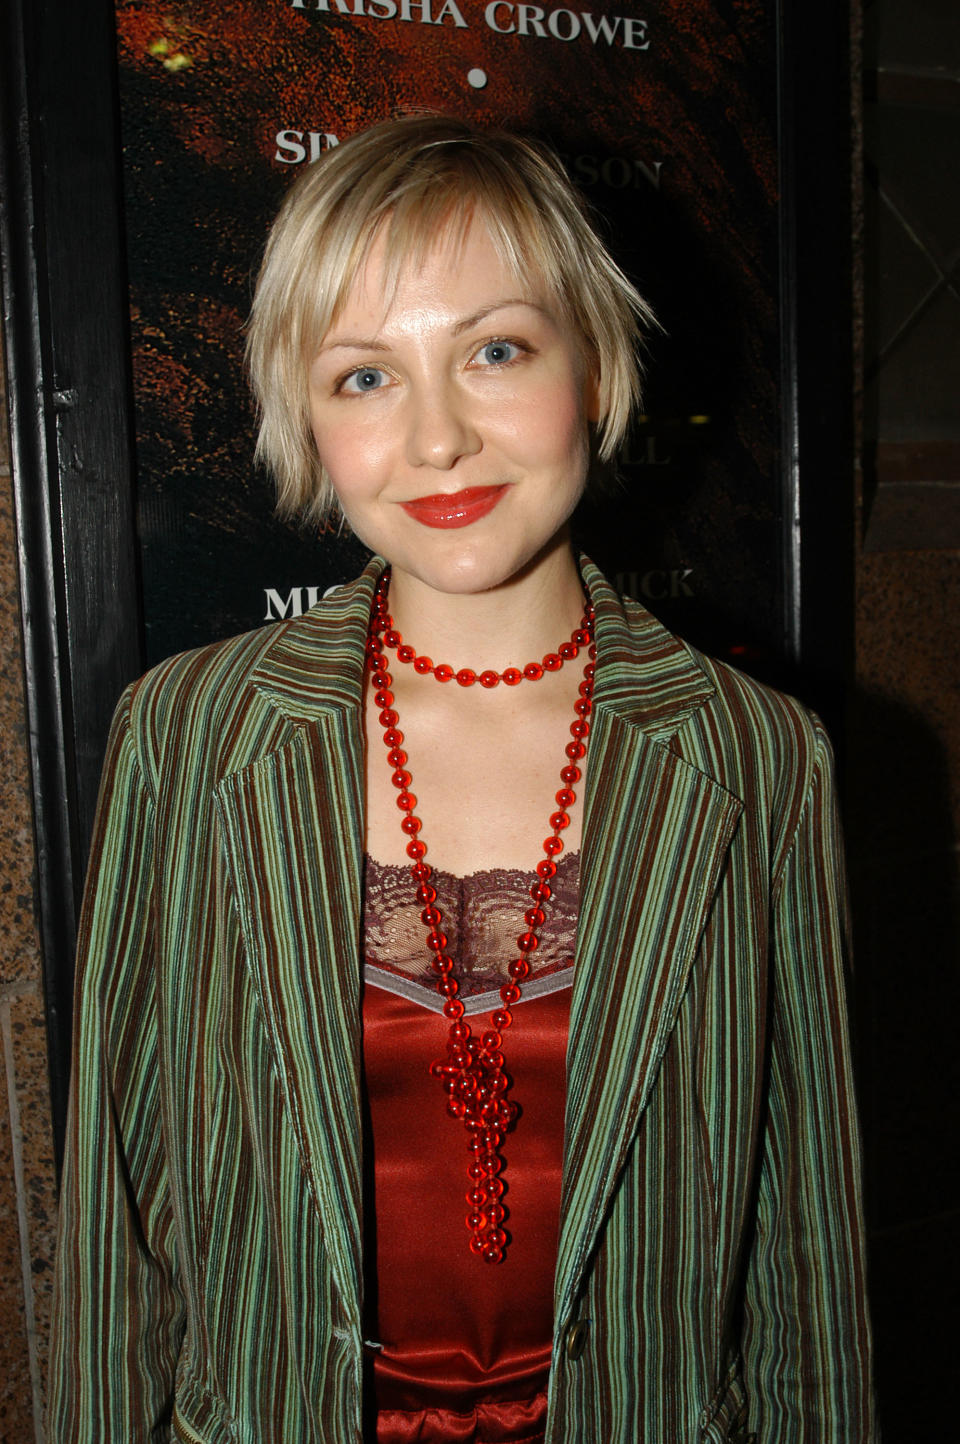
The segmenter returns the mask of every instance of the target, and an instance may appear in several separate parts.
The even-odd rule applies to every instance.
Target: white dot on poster
[[[485,71],[479,68],[473,68],[468,72],[467,79],[470,86],[476,89],[481,89],[485,87],[487,83],[487,76]]]

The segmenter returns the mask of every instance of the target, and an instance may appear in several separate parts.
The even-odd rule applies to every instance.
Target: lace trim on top
[[[531,905],[532,870],[486,869],[462,878],[435,868],[431,882],[436,887],[446,935],[467,1015],[486,1011],[498,1004],[498,990],[508,978],[507,966],[517,956],[516,939],[526,928],[522,915]],[[366,984],[383,988],[438,1013],[443,1009],[425,940],[426,932],[414,894],[408,865],[383,864],[366,855],[364,862],[364,977]],[[522,1002],[571,985],[579,902],[579,852],[561,854],[538,949],[530,956],[531,973],[523,988]]]

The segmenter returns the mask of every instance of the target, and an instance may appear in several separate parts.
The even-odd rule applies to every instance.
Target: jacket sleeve
[[[168,1438],[174,1374],[183,1331],[183,1302],[178,1289],[176,1243],[164,1155],[153,960],[155,924],[153,901],[154,816],[131,734],[129,690],[118,706],[108,746],[79,932],[70,1106],[61,1197],[48,1394],[48,1437],[60,1444],[130,1444]]]
[[[866,1301],[859,1140],[849,1044],[845,982],[847,947],[844,870],[828,743],[819,733],[814,771],[801,816],[775,885],[772,922],[774,931],[770,1003],[770,1058],[769,1091],[754,1241],[746,1278],[745,1371],[757,1444],[871,1444],[876,1439],[870,1371],[870,1329]]]

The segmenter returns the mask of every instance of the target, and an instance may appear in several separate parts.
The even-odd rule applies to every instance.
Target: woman
[[[65,1180],[51,1397],[51,1438],[65,1440],[336,1441],[575,1441],[856,1444],[872,1438],[855,1124],[844,1013],[842,885],[827,739],[804,708],[687,649],[571,550],[568,525],[594,462],[614,455],[636,395],[635,336],[647,309],[598,241],[558,165],[527,143],[429,116],[381,125],[334,150],[293,188],[271,235],[254,305],[248,354],[261,413],[260,453],[276,471],[282,508],[320,518],[336,507],[377,556],[361,577],[300,619],[171,660],[127,691],[114,724],[82,927],[73,1105]]]

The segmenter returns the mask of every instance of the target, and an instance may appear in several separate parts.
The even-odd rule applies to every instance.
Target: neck
[[[565,542],[523,572],[492,589],[477,593],[442,593],[402,570],[392,572],[388,606],[396,627],[417,652],[452,665],[499,671],[537,659],[567,640],[584,613],[584,593],[571,545]]]

